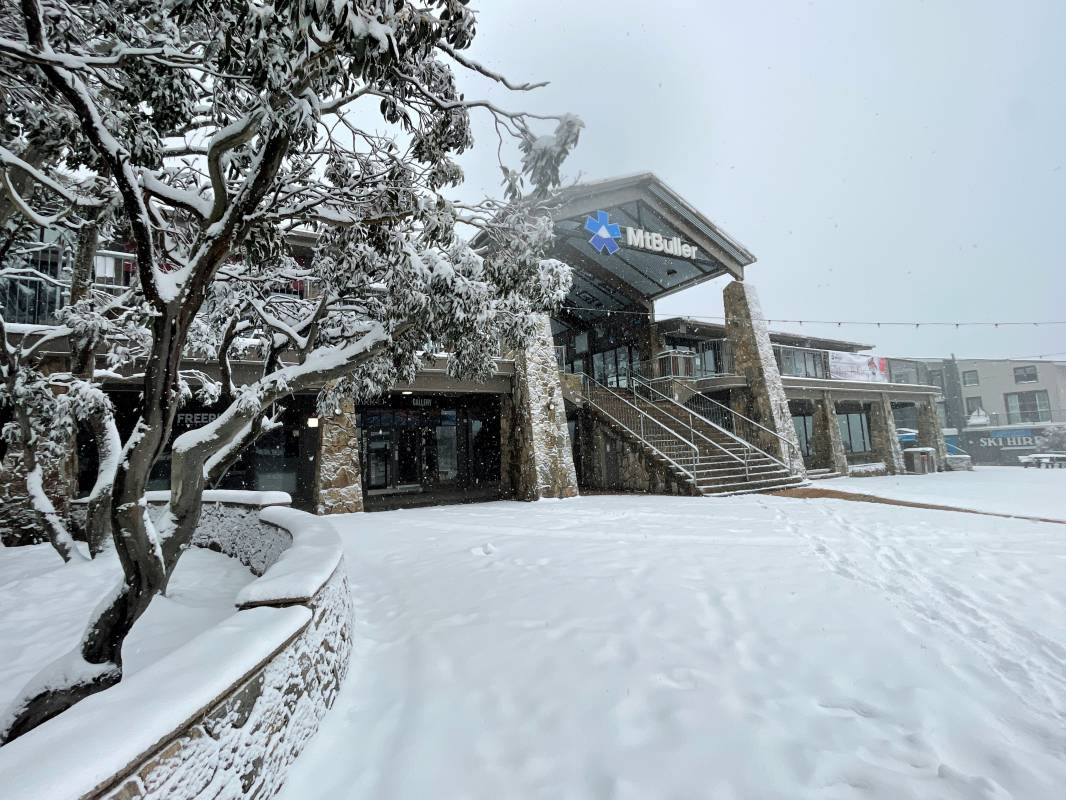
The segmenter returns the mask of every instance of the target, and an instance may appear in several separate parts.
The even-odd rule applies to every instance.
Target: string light
[[[768,319],[767,322],[779,324],[795,324],[802,325],[809,324],[845,326],[901,326],[919,328],[924,327],[983,327],[1020,326],[1033,327],[1066,325],[1066,321],[963,321],[923,321],[919,322],[899,321],[812,320],[792,319]],[[608,309],[563,305],[562,310],[607,314],[608,318],[612,315],[629,315],[647,317],[653,312]],[[684,319],[703,321],[722,322],[726,320],[724,316],[696,315],[682,315]]]

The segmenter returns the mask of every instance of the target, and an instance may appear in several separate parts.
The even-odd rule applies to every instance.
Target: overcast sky
[[[747,272],[770,319],[949,321],[1037,321],[1066,319],[1066,93],[1065,0],[994,2],[932,0],[684,1],[581,3],[570,0],[481,0],[479,36],[471,55],[516,79],[552,82],[533,94],[505,96],[482,81],[465,81],[468,97],[483,96],[527,110],[574,112],[587,126],[567,171],[591,180],[651,170],[758,257]],[[1066,326],[987,329],[804,326],[803,331],[876,344],[880,353],[915,356],[1018,357],[1066,352]],[[469,178],[463,192],[499,194],[494,137],[482,123],[475,152],[462,159]],[[662,315],[721,315],[722,279],[665,299],[656,310]]]

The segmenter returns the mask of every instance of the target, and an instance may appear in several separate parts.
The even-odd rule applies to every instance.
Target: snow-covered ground
[[[107,553],[90,562],[64,564],[49,544],[26,547],[0,548],[0,650],[0,710],[5,709],[34,674],[42,667],[78,644],[93,608],[121,576],[116,556]],[[255,577],[236,559],[201,548],[193,548],[183,555],[174,573],[168,596],[156,598],[142,618],[137,622],[123,646],[124,673],[129,676],[188,641],[207,628],[235,612],[233,601],[238,591]]]
[[[830,479],[816,483],[813,487],[869,494],[890,499],[957,507],[988,512],[1039,517],[1066,521],[1066,469],[1044,469],[1013,467],[978,466],[972,471],[945,472],[927,475],[907,475]]]
[[[322,729],[293,767],[283,798],[710,798],[1061,799],[1066,781],[1066,527],[1056,524],[834,500],[604,496],[534,504],[498,503],[334,517],[344,539],[356,606],[356,649],[350,674]]]

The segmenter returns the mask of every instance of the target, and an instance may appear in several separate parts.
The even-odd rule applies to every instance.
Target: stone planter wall
[[[262,575],[239,592],[235,614],[159,661],[108,690],[91,697],[0,750],[5,800],[81,798],[195,800],[273,797],[284,783],[286,770],[318,728],[319,721],[332,704],[348,666],[352,640],[352,606],[339,538],[324,520],[289,508],[227,502],[214,497],[198,542],[238,558]],[[256,541],[251,524],[231,524],[241,519],[254,520],[260,535]]]

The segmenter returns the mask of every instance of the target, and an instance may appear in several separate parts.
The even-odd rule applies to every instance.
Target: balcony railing
[[[987,412],[983,418],[975,414],[967,415],[967,427],[976,427],[1013,425],[1066,424],[1066,409],[1035,408],[1037,409],[1023,409],[1004,413],[996,412]]]

